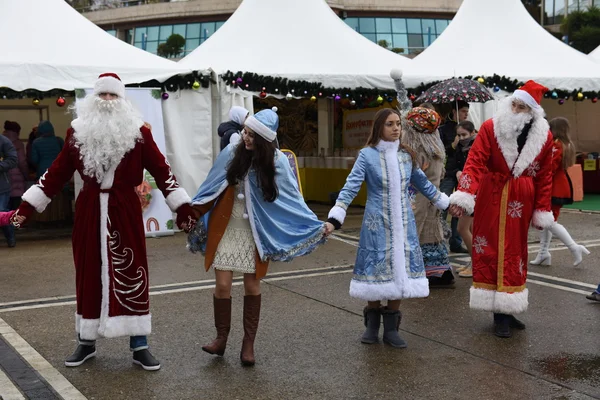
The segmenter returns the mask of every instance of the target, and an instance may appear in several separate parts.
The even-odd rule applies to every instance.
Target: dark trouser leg
[[[450,250],[453,251],[461,248],[462,243],[462,239],[458,233],[458,218],[451,218],[451,228],[452,234],[449,240]],[[452,194],[458,183],[456,179],[451,177],[446,177],[441,180],[439,190],[449,196]],[[447,220],[447,210],[442,212],[442,219]]]

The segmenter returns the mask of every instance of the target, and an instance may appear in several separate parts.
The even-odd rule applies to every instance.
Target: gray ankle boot
[[[364,324],[366,329],[361,339],[361,342],[367,344],[373,344],[378,342],[378,335],[381,322],[381,308],[369,308],[365,307],[363,311],[364,319]]]
[[[391,310],[386,308],[382,312],[384,328],[383,342],[388,344],[396,348],[407,348],[407,343],[402,339],[398,333],[399,326],[401,321],[401,314],[399,310]]]

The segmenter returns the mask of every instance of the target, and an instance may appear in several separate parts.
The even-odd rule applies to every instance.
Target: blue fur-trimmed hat
[[[274,107],[271,109],[266,109],[259,112],[254,115],[247,118],[244,125],[246,126],[269,142],[272,142],[276,139],[279,122],[279,118],[276,112],[278,107]]]

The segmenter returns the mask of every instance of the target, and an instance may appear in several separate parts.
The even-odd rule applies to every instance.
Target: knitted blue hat
[[[266,109],[259,112],[254,115],[247,118],[245,122],[246,126],[269,142],[272,142],[276,139],[279,122],[279,118],[276,112],[278,107],[274,107],[271,109]]]

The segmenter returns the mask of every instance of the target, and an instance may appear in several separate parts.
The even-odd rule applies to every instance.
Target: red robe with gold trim
[[[114,165],[106,174],[100,185],[95,178],[84,175],[79,149],[75,145],[72,128],[68,132],[63,150],[37,184],[28,190],[23,196],[24,202],[19,209],[19,214],[27,216],[32,208],[41,213],[54,195],[59,192],[75,171],[79,171],[84,183],[77,200],[72,240],[76,279],[76,294],[77,302],[76,329],[82,339],[90,340],[103,337],[146,335],[151,332],[151,316],[149,310],[149,285],[145,238],[141,205],[134,188],[142,183],[144,168],[151,173],[172,211],[190,202],[189,196],[178,184],[167,161],[156,145],[149,129],[140,127],[141,135],[133,149],[125,154],[118,165]]]
[[[534,120],[525,144],[519,154],[517,139],[499,135],[494,128],[496,121],[490,119],[483,124],[471,149],[456,192],[451,197],[451,203],[461,206],[468,214],[474,211],[472,264],[473,268],[473,284],[470,294],[470,308],[510,314],[526,311],[528,304],[528,291],[525,286],[526,281],[528,252],[527,237],[530,223],[539,228],[549,227],[553,222],[551,211],[552,167],[552,138],[547,122],[540,116]]]

